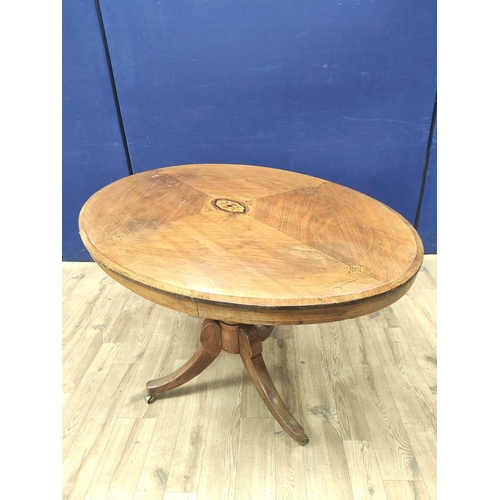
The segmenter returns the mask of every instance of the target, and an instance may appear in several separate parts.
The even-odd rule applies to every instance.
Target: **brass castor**
[[[146,396],[146,400],[148,404],[152,404],[156,399],[157,398],[156,394],[149,394]]]
[[[304,434],[304,437],[300,444],[302,445],[300,446],[304,446],[308,444],[309,443],[309,439],[307,435]]]

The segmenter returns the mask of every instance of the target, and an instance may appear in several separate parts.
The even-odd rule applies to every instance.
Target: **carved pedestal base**
[[[169,375],[147,382],[148,403],[154,402],[157,394],[163,393],[180,386],[194,378],[210,365],[223,349],[227,352],[240,355],[254,385],[268,408],[277,421],[290,436],[301,445],[305,445],[310,441],[301,426],[290,413],[283,402],[272,381],[262,356],[262,342],[269,337],[274,327],[270,326],[259,327],[252,325],[231,324],[207,319],[203,323],[200,338],[200,346],[191,358],[181,367]]]

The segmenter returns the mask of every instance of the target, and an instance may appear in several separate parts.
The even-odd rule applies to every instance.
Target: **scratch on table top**
[[[125,225],[121,219],[120,218],[120,223],[126,231],[130,234],[136,239],[141,239],[136,235]]]

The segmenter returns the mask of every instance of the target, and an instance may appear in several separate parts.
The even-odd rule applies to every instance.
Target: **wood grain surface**
[[[154,302],[191,315],[247,324],[284,324],[317,323],[357,317],[387,307],[407,292],[422,262],[423,250],[419,236],[407,221],[387,206],[354,190],[320,179],[293,172],[257,166],[209,164],[168,167],[136,174],[110,184],[93,195],[82,208],[79,222],[81,238],[95,261],[116,280],[136,293]]]
[[[427,255],[410,292],[392,306],[364,317],[319,325],[278,326],[263,344],[263,357],[284,403],[306,430],[311,441],[306,447],[298,446],[277,423],[259,397],[238,356],[224,352],[195,379],[161,397],[152,405],[147,405],[145,382],[173,371],[185,364],[198,347],[203,320],[152,304],[118,284],[94,263],[63,263],[63,407],[62,420],[63,470],[62,499],[97,500],[104,498],[130,498],[136,500],[212,500],[242,498],[298,499],[303,500],[338,499],[436,500],[436,262],[436,256]]]

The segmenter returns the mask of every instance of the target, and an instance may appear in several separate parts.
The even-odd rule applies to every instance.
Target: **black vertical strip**
[[[430,155],[432,146],[432,141],[434,133],[435,126],[437,113],[437,96],[435,99],[429,134],[426,152],[422,177],[419,197],[415,220],[414,226],[418,231],[418,225],[419,223],[424,194],[427,175],[429,164]]]
[[[119,125],[125,153],[129,175],[133,174],[131,161],[123,120],[119,103],[115,79],[110,56],[108,44],[101,10],[99,0],[95,0],[96,9],[100,26],[103,44],[106,56],[107,64],[111,82],[115,105],[118,117]]]

